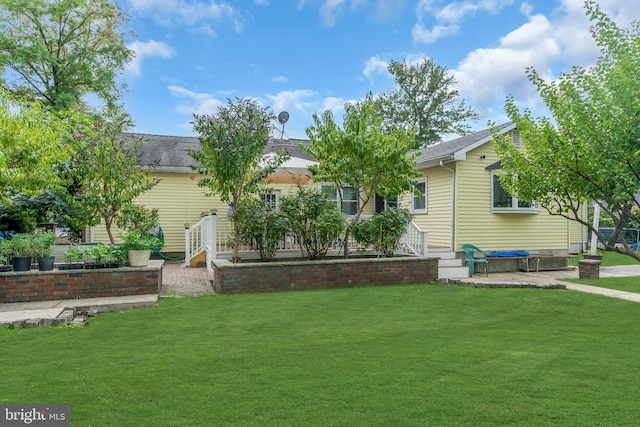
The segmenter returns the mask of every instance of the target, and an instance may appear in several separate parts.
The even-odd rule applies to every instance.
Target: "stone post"
[[[593,259],[584,259],[578,261],[579,265],[579,278],[584,279],[599,279],[599,271],[601,263],[601,260]]]

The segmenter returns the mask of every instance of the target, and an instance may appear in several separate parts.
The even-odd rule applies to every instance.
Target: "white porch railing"
[[[212,272],[212,260],[216,258],[216,243],[217,239],[216,220],[217,216],[214,209],[212,211],[202,214],[200,221],[192,226],[185,224],[185,263],[188,267],[192,259],[204,252],[206,253],[206,266],[209,272]]]
[[[407,232],[404,237],[404,242],[402,246],[405,251],[416,255],[420,255],[424,256],[428,255],[428,234],[426,231],[422,231],[413,221],[409,225]]]
[[[230,254],[233,250],[233,222],[228,216],[217,216],[215,210],[203,214],[199,222],[192,226],[185,224],[185,265],[190,265],[191,260],[200,254],[206,251],[206,265],[208,270],[212,271],[212,260],[216,259],[219,254]],[[403,238],[402,248],[405,252],[423,256],[428,254],[428,235],[426,231],[422,231],[415,223],[411,222],[408,228],[407,234]],[[286,250],[293,250],[300,249],[296,235],[288,232],[284,237],[281,249]],[[353,239],[349,239],[349,250],[357,250],[358,244]],[[252,251],[248,245],[240,245],[239,252],[248,252]]]

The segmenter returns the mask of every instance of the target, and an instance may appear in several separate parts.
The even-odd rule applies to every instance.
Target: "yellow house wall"
[[[441,167],[434,167],[418,171],[424,175],[427,179],[427,213],[423,214],[414,214],[414,222],[422,230],[428,232],[428,245],[431,247],[440,247],[449,248],[451,243],[451,174],[445,169]],[[406,195],[403,199],[403,206],[409,207],[410,200],[410,196]]]
[[[161,252],[185,252],[184,240],[185,223],[192,225],[199,221],[202,213],[216,208],[218,216],[225,216],[229,207],[217,197],[206,197],[207,189],[197,186],[197,182],[201,177],[193,173],[157,173],[151,175],[155,178],[161,179],[159,183],[148,192],[136,199],[136,203],[143,205],[148,208],[158,208],[160,223],[163,231],[165,244]],[[281,196],[293,193],[297,188],[296,183],[273,183],[268,186],[274,190],[280,190]],[[94,227],[94,242],[109,242],[105,227],[101,225]],[[112,231],[117,241],[120,230],[116,229]]]
[[[457,197],[455,241],[455,247],[458,252],[462,244],[470,243],[487,250],[511,250],[522,249],[533,252],[542,250],[565,251],[569,249],[569,228],[566,219],[548,214],[543,208],[538,214],[516,213],[491,213],[491,172],[485,168],[499,160],[490,142],[467,153],[467,160],[457,163],[456,193]]]

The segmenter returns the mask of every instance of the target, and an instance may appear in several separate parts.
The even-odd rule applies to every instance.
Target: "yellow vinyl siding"
[[[428,244],[432,247],[449,247],[451,240],[450,232],[451,228],[451,174],[443,168],[439,167],[434,167],[420,171],[427,179],[427,213],[423,214],[414,214],[413,220],[420,229],[424,231],[428,231]],[[406,197],[410,202],[410,194]]]
[[[530,251],[547,250],[568,250],[568,229],[567,220],[561,217],[549,215],[543,208],[537,214],[527,213],[491,213],[491,172],[485,168],[499,160],[490,142],[468,152],[465,161],[457,163],[457,196],[455,244],[457,251],[463,243],[471,243],[486,250],[509,250],[522,249]]]
[[[217,208],[217,215],[226,216],[228,208],[227,204],[222,202],[219,197],[206,197],[207,189],[202,187],[198,187],[197,183],[200,178],[196,173],[168,173],[154,173],[152,177],[160,179],[159,183],[148,192],[138,198],[135,202],[149,208],[158,208],[160,223],[163,231],[165,242],[162,252],[185,252],[184,239],[185,223],[193,225],[199,221],[202,213]],[[268,185],[272,190],[280,190],[282,196],[294,193],[297,189],[297,185],[290,183],[276,183]],[[108,242],[107,234],[103,224],[94,228],[94,242]],[[121,231],[114,228],[113,234],[117,241]]]

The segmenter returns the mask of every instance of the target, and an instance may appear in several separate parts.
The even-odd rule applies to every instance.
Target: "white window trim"
[[[490,205],[492,213],[511,213],[534,214],[539,214],[540,210],[539,204],[537,202],[533,202],[530,207],[526,207],[522,208],[518,206],[518,198],[513,196],[512,197],[512,207],[494,207],[494,179],[500,172],[496,170],[491,170],[490,186],[491,190],[490,195]]]
[[[336,202],[341,211],[344,213],[344,212],[340,203],[342,199],[343,203],[345,201],[344,200],[340,193],[344,190],[342,188],[336,189],[332,184],[328,183],[319,183],[318,188],[322,191],[323,187],[326,187],[334,191],[336,191]],[[358,189],[358,199],[356,200],[358,211],[361,207],[361,203],[360,192]],[[356,187],[346,186],[350,188],[354,188]],[[348,202],[353,203],[352,199]]]
[[[428,198],[428,188],[427,179],[426,177],[420,178],[416,180],[416,185],[421,184],[419,183],[424,183],[425,192],[424,195],[425,207],[422,209],[416,209],[414,208],[417,197],[413,192],[411,193],[410,208],[411,213],[420,214],[426,214],[428,210],[428,206],[427,202]]]
[[[275,205],[274,210],[278,210],[280,206],[281,190],[277,189],[273,190],[274,189],[267,191],[260,193],[259,193],[258,197],[262,200],[264,200],[263,196],[268,195],[275,195]]]

